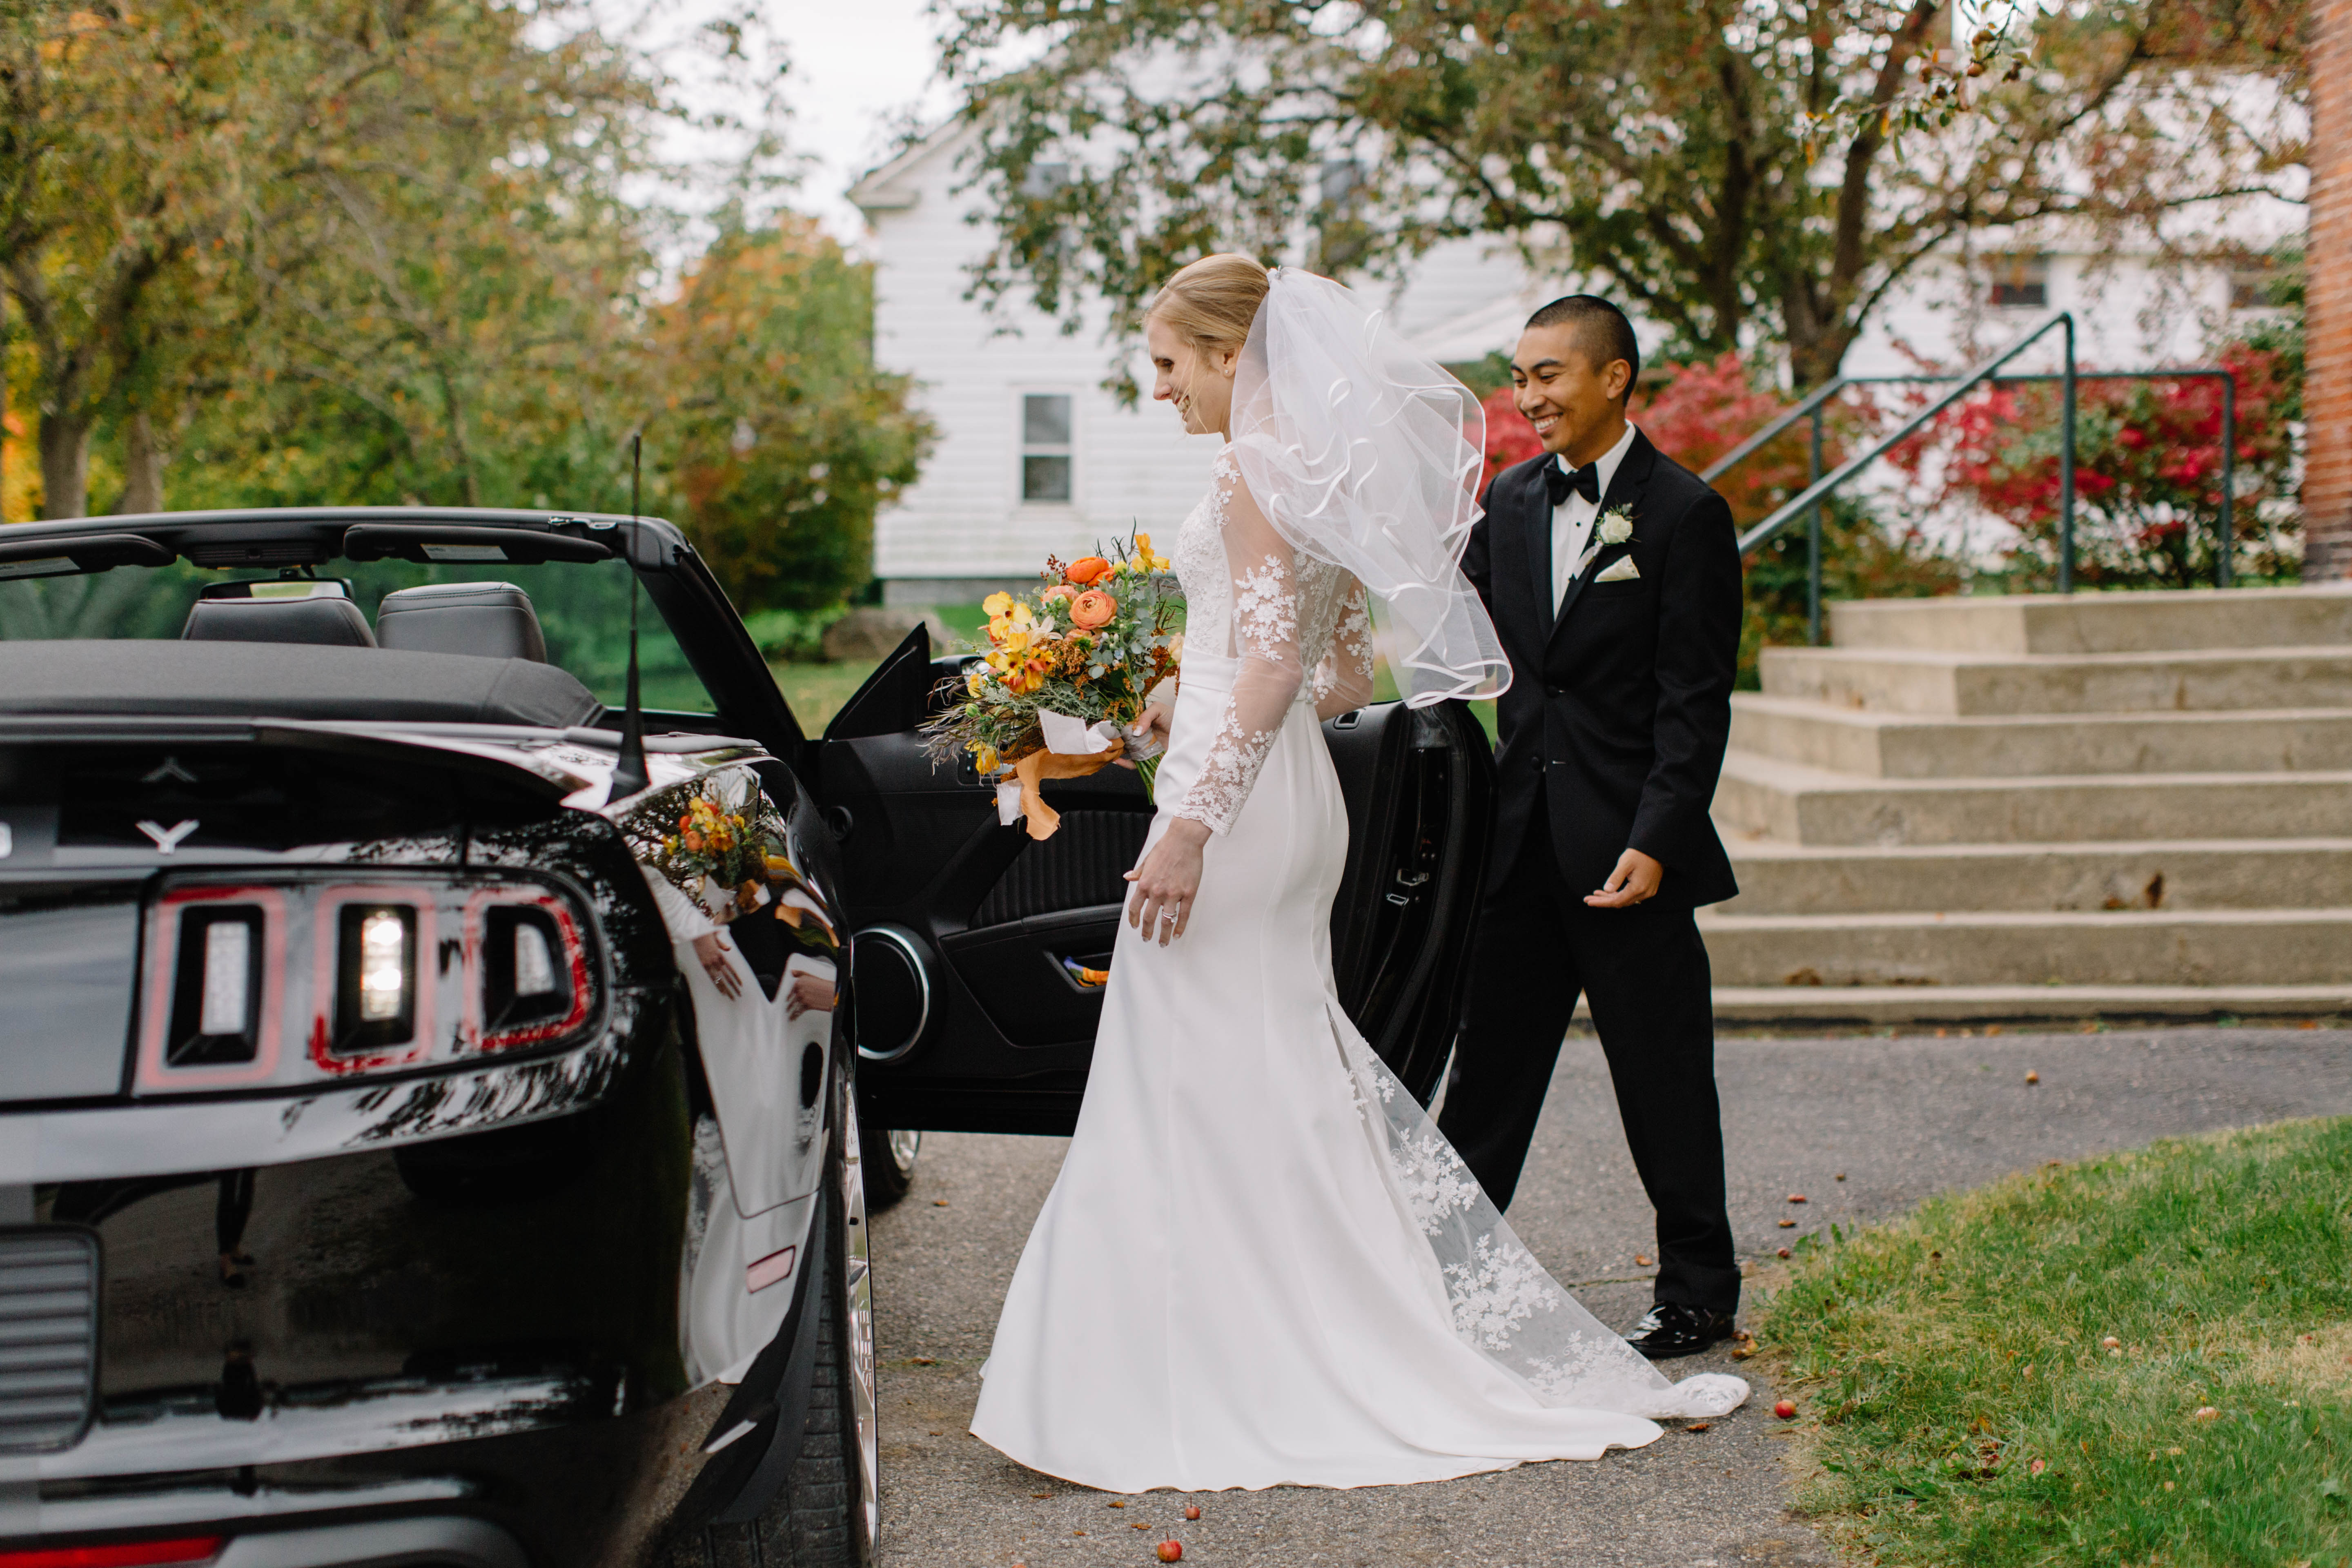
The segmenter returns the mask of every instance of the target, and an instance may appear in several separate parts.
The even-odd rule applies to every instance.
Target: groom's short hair
[[[1588,293],[1558,298],[1538,309],[1526,322],[1527,330],[1568,325],[1576,344],[1596,372],[1613,361],[1623,360],[1630,367],[1628,392],[1642,369],[1639,346],[1631,322],[1618,307],[1605,299]]]

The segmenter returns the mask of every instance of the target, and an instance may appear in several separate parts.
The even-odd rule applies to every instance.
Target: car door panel
[[[1057,831],[1042,842],[998,821],[993,790],[963,762],[932,762],[915,730],[935,703],[951,702],[960,688],[957,660],[928,661],[928,639],[919,627],[835,720],[822,746],[817,792],[842,842],[845,897],[859,940],[853,955],[863,1110],[870,1125],[932,1130],[1066,1133],[1074,1124],[1101,1010],[1102,989],[1075,971],[1108,968],[1130,869],[1139,854],[1154,809],[1134,772],[1118,768],[1045,785],[1045,799],[1063,815]],[[1394,702],[1368,708],[1325,726],[1351,821],[1349,863],[1332,921],[1341,999],[1416,1095],[1428,1099],[1450,1044],[1462,950],[1486,840],[1493,764],[1482,731],[1459,704],[1414,711]]]

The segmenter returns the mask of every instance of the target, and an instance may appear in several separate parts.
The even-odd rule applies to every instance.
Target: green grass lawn
[[[2352,1561],[2352,1118],[2288,1123],[2184,1141],[2031,1173],[1927,1205],[1905,1222],[1799,1248],[1791,1279],[1769,1299],[1758,1334],[1768,1364],[1796,1387],[1811,1461],[1800,1504],[1845,1545],[1874,1563],[1978,1568],[2053,1564],[2179,1568],[2338,1568]]]

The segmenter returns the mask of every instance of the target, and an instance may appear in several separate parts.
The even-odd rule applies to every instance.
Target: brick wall
[[[2352,577],[2352,0],[2315,0],[2310,69],[2313,110],[2309,227],[2306,250],[2308,276],[2307,460],[2302,492],[2306,530],[2305,581]]]

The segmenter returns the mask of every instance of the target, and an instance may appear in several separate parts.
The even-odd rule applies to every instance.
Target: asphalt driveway
[[[1787,1480],[1766,1390],[1736,1415],[1592,1464],[1559,1463],[1430,1485],[1339,1491],[1302,1489],[1117,1500],[1023,1469],[966,1433],[998,1308],[1026,1234],[1062,1160],[1064,1140],[937,1134],[926,1140],[912,1194],[873,1222],[882,1427],[884,1563],[890,1564],[1140,1565],[1164,1534],[1182,1541],[1185,1563],[1209,1565],[1588,1564],[1597,1568],[1702,1568],[1830,1563],[1826,1548],[1787,1515]],[[2352,1031],[2205,1028],[2122,1033],[1803,1040],[1726,1039],[1719,1052],[1733,1215],[1744,1255],[1769,1265],[1774,1249],[1808,1230],[1889,1217],[1937,1191],[1976,1184],[2017,1169],[2192,1131],[2352,1110]],[[1647,1304],[1648,1214],[1622,1143],[1601,1054],[1591,1037],[1570,1039],[1510,1219],[1528,1245],[1605,1321],[1624,1329]],[[1673,1364],[1678,1372],[1736,1367],[1720,1353]],[[1200,1521],[1181,1519],[1186,1500],[1203,1508]]]

